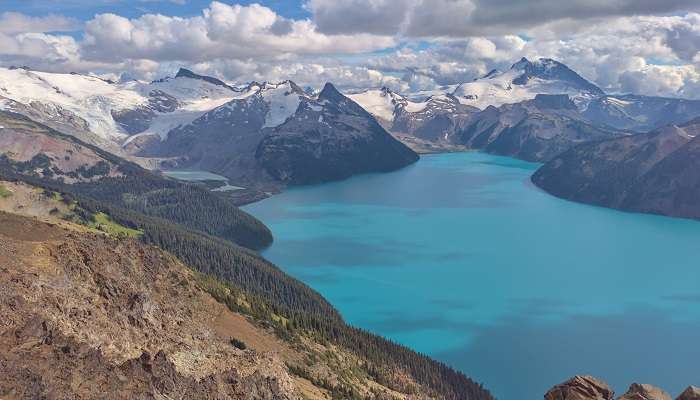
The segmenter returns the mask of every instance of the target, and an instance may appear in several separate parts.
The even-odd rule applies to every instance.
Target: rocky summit
[[[575,376],[566,382],[556,385],[545,394],[545,400],[609,400],[613,399],[614,392],[607,384],[591,376]]]

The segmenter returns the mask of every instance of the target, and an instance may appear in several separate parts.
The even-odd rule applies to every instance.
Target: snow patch
[[[287,83],[283,83],[278,85],[272,86],[266,85],[262,92],[263,99],[269,104],[269,110],[266,116],[263,128],[279,126],[295,113],[301,101],[301,95],[292,90],[291,84]]]
[[[358,104],[368,112],[374,116],[390,122],[394,121],[395,104],[392,97],[389,92],[379,89],[374,89],[359,93],[346,95],[352,100]]]

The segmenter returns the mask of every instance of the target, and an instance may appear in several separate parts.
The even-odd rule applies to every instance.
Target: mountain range
[[[580,145],[610,140],[641,140],[636,134],[656,131],[665,126],[677,126],[700,116],[700,100],[655,97],[632,94],[610,94],[558,61],[541,58],[533,61],[523,58],[504,71],[493,70],[480,78],[435,90],[401,94],[386,88],[349,91],[343,94],[329,83],[320,91],[303,89],[291,81],[233,84],[181,68],[175,76],[148,82],[129,80],[116,82],[85,74],[63,74],[34,71],[26,68],[0,68],[0,109],[25,116],[31,120],[150,169],[174,169],[203,170],[222,175],[232,184],[246,189],[228,197],[249,202],[289,186],[343,179],[358,173],[392,171],[416,161],[419,153],[475,149],[545,163]],[[71,176],[63,174],[64,182],[75,181],[76,156],[70,162],[53,159],[53,168],[60,176],[64,164]],[[6,133],[7,151],[26,141]],[[547,188],[543,172],[535,181]],[[83,169],[95,167],[86,158]],[[576,198],[571,192],[561,196]],[[36,155],[42,151],[32,147]]]
[[[11,290],[0,293],[0,309],[8,316],[0,342],[0,391],[24,398],[42,397],[51,392],[68,397],[93,397],[92,385],[73,385],[80,380],[95,383],[115,397],[166,396],[237,398],[242,393],[255,393],[251,398],[362,398],[385,399],[430,398],[488,400],[493,398],[481,385],[441,363],[345,323],[339,313],[319,294],[255,253],[273,242],[272,233],[261,221],[239,209],[225,192],[212,191],[208,183],[185,183],[162,175],[158,169],[202,170],[220,174],[231,183],[266,194],[292,186],[343,179],[359,173],[391,171],[418,161],[418,153],[472,149],[544,163],[531,179],[538,187],[563,198],[621,209],[700,219],[700,101],[607,93],[561,63],[550,59],[520,60],[505,71],[492,71],[480,78],[434,91],[400,94],[384,88],[342,93],[329,83],[319,91],[302,89],[292,81],[234,84],[183,69],[173,76],[146,83],[132,80],[116,82],[89,75],[48,73],[19,68],[0,69],[0,260],[14,268],[0,268],[0,282]],[[88,372],[67,377],[53,372],[67,370]]]
[[[301,88],[292,81],[252,83],[237,85],[181,68],[175,76],[148,82],[135,81],[115,82],[88,75],[47,73],[21,68],[0,69],[0,104],[3,109],[15,112],[148,167],[202,169],[223,175],[238,186],[276,191],[288,185],[312,183],[345,178],[356,173],[393,170],[414,162],[418,157],[395,139],[420,152],[474,149],[543,162],[580,143],[653,130],[664,125],[685,122],[700,115],[700,101],[632,95],[610,95],[563,64],[551,59],[528,60],[523,58],[504,71],[494,70],[480,78],[432,91],[400,94],[385,88],[341,93],[330,83],[318,93]]]

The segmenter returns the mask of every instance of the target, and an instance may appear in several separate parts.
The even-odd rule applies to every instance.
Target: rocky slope
[[[668,126],[648,133],[580,145],[549,161],[533,175],[532,180],[536,185],[557,196],[568,199],[598,205],[632,211],[645,212],[681,217],[700,218],[700,207],[697,202],[700,191],[700,140],[700,118],[684,124]]]
[[[44,178],[56,179],[68,183],[74,183],[94,180],[105,177],[118,177],[123,176],[117,165],[94,148],[72,141],[48,128],[35,123],[22,115],[4,111],[0,111],[0,163],[12,166],[14,170],[23,174]]]
[[[0,361],[0,396],[22,399],[49,398],[158,398],[297,399],[303,386],[290,376],[281,358],[264,351],[243,351],[231,345],[230,338],[253,328],[245,319],[233,314],[198,287],[195,275],[171,256],[131,240],[116,241],[103,235],[75,232],[0,212]],[[226,325],[224,321],[237,322]]]
[[[700,100],[692,100],[635,95],[606,95],[592,100],[581,113],[588,120],[622,129],[627,129],[642,132],[650,131],[662,126],[674,124],[681,124],[700,116]]]
[[[461,144],[469,148],[482,149],[490,153],[512,156],[531,161],[546,161],[577,144],[620,136],[624,133],[608,127],[595,126],[581,117],[575,104],[567,95],[538,95],[533,99],[514,104],[508,104],[497,107],[490,106],[484,110],[471,116],[451,139],[455,143]]]
[[[115,239],[103,234],[86,232],[82,226],[69,224],[59,227],[54,224],[0,212],[0,397],[18,399],[55,398],[87,399],[96,398],[129,398],[295,399],[359,398],[368,399],[430,399],[432,391],[419,385],[398,365],[394,366],[391,378],[384,376],[381,385],[366,370],[367,364],[348,351],[302,337],[292,340],[224,304],[218,296],[228,296],[215,280],[191,271],[174,257],[156,248],[131,239]],[[242,296],[235,307],[246,310],[246,300]]]
[[[575,376],[567,381],[555,386],[544,395],[545,400],[614,400],[614,393],[607,383],[591,376]],[[623,395],[617,397],[617,400],[672,400],[671,396],[661,389],[649,384],[645,384],[633,383]],[[700,399],[700,389],[690,385],[686,390],[677,397],[676,400],[696,400]]]

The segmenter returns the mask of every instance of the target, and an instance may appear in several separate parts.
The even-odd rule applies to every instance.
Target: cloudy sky
[[[267,1],[201,0],[0,0],[0,65],[25,65],[39,70],[89,72],[115,77],[125,74],[138,79],[152,79],[174,73],[180,65],[235,82],[292,79],[303,85],[319,86],[329,80],[344,88],[388,86],[402,92],[422,90],[473,79],[494,68],[505,69],[522,57],[547,57],[559,60],[608,91],[700,98],[700,0],[271,0]]]

